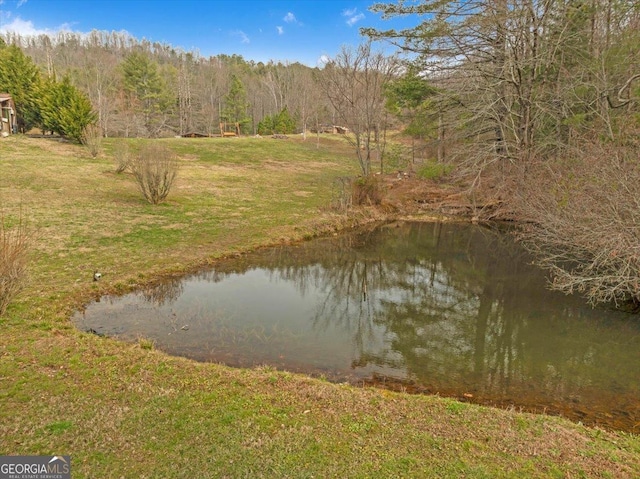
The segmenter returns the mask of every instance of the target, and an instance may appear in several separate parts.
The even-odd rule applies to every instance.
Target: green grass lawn
[[[347,223],[328,209],[334,178],[357,173],[353,152],[339,139],[280,140],[248,138],[159,140],[177,152],[181,165],[178,180],[166,202],[155,207],[144,202],[129,173],[116,174],[110,153],[118,139],[105,140],[103,156],[92,160],[83,148],[51,140],[15,136],[0,140],[0,208],[9,224],[22,213],[36,233],[28,286],[0,320],[0,454],[71,454],[73,478],[200,478],[459,477],[482,478],[505,477],[640,477],[640,437],[584,427],[559,418],[482,407],[437,397],[415,396],[335,384],[266,368],[236,369],[171,357],[150,347],[146,340],[134,345],[76,331],[69,316],[84,304],[104,294],[126,291],[164,276],[188,271],[219,258],[269,244],[299,240]],[[95,269],[104,273],[101,282],[91,281]],[[139,147],[143,140],[131,140],[132,148]]]

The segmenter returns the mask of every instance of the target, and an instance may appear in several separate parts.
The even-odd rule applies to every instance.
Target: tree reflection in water
[[[545,274],[531,265],[531,259],[502,231],[470,225],[439,223],[394,223],[343,236],[257,252],[218,264],[216,268],[186,279],[217,284],[250,272],[265,271],[271,283],[293,284],[300,297],[311,303],[308,316],[300,312],[300,327],[314,332],[309,337],[296,333],[281,340],[301,349],[323,348],[322,344],[296,344],[326,334],[325,348],[333,337],[348,341],[350,363],[344,365],[345,373],[369,382],[382,381],[406,387],[492,403],[560,413],[586,421],[630,429],[639,421],[638,395],[640,382],[637,372],[640,365],[640,328],[636,317],[604,309],[591,309],[579,298],[568,297],[545,289]],[[158,293],[145,293],[151,300],[172,301],[184,293],[178,284],[170,284]],[[260,311],[261,328],[269,335],[269,319]],[[208,323],[208,335],[221,326]],[[247,286],[248,301],[256,291]],[[293,365],[305,360],[290,358]]]

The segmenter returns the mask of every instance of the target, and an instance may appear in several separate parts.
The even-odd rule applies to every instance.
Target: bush
[[[353,182],[352,191],[352,204],[359,205],[379,205],[382,200],[382,187],[379,180],[376,176],[370,175],[368,176],[362,177]]]
[[[178,168],[178,164],[175,156],[171,150],[161,145],[154,143],[143,148],[133,159],[130,166],[133,174],[140,189],[145,198],[152,204],[158,204],[166,198],[177,176]]]
[[[537,255],[538,263],[553,274],[552,288],[569,294],[576,292],[585,296],[592,304],[613,303],[618,306],[631,309],[640,307],[640,171],[637,158],[638,145],[585,143],[578,149],[568,152],[566,157],[547,164],[545,169],[529,175],[519,189],[522,197],[522,214],[530,220],[522,235],[526,245]]]
[[[19,293],[23,286],[26,278],[28,258],[31,244],[31,236],[25,223],[21,218],[17,225],[10,229],[5,220],[4,216],[0,216],[0,317],[4,314],[9,304],[15,296]]]
[[[86,126],[83,131],[82,138],[82,142],[89,152],[92,158],[97,158],[100,153],[101,149],[102,141],[102,137],[99,126],[92,124]]]
[[[384,156],[384,171],[388,173],[391,172],[405,171],[412,165],[411,158],[411,149],[399,144],[388,144]]]
[[[115,172],[120,173],[124,172],[130,166],[131,160],[131,155],[129,147],[129,144],[123,141],[119,141],[119,142],[115,144],[114,149],[113,155],[116,166],[115,167]]]

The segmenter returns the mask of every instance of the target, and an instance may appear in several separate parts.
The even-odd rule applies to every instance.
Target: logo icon
[[[0,456],[0,479],[71,479],[71,461],[70,456],[59,456]]]

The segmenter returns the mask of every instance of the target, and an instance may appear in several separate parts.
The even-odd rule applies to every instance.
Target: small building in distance
[[[6,137],[17,132],[17,121],[15,104],[11,96],[7,93],[0,93],[0,137]]]

